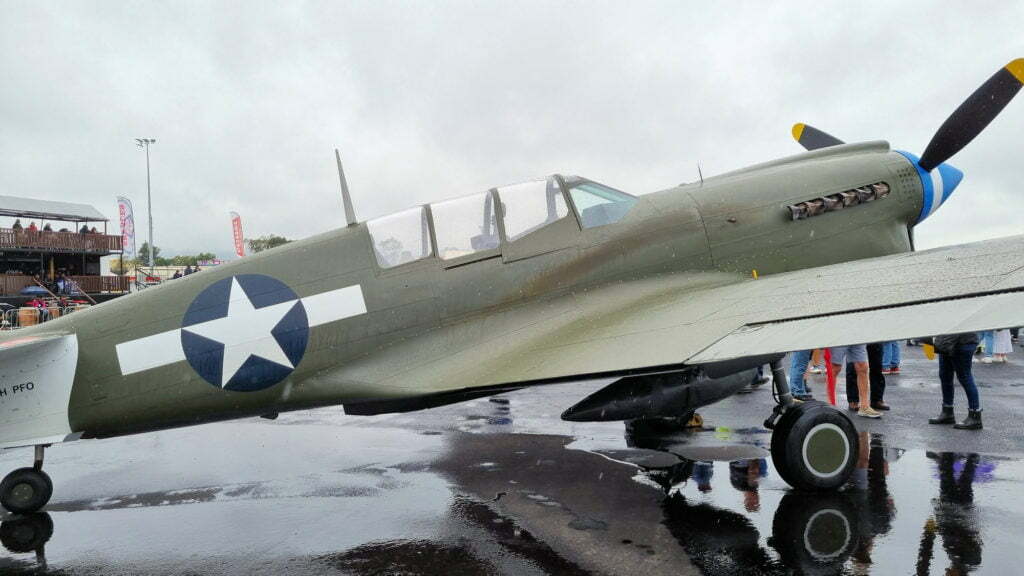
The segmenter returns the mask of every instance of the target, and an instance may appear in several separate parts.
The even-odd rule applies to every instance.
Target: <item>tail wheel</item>
[[[37,511],[43,507],[50,499],[53,489],[52,481],[46,473],[31,467],[16,469],[6,476],[0,484],[0,504],[12,513],[25,514]]]
[[[776,424],[771,441],[771,452],[774,465],[782,478],[796,489],[817,491],[837,489],[846,483],[856,464],[859,443],[855,427],[847,415],[822,402],[806,402],[791,406]]]

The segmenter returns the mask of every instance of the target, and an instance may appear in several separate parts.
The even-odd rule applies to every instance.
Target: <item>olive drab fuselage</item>
[[[366,400],[393,398],[431,392],[417,389],[414,372],[401,388],[378,385],[372,375],[399,360],[388,356],[398,343],[484,314],[493,315],[524,301],[541,300],[606,284],[701,270],[722,283],[763,275],[913,250],[910,230],[922,208],[921,185],[909,161],[880,142],[830,147],[639,197],[626,216],[614,224],[582,229],[575,213],[562,224],[507,242],[485,257],[452,265],[434,256],[384,270],[378,264],[365,223],[335,230],[250,256],[105,303],[90,310],[2,336],[0,340],[46,333],[76,334],[79,354],[67,413],[72,431],[88,437],[101,437],[216,420]],[[302,299],[354,286],[361,290],[365,311],[310,327],[302,358],[287,377],[269,388],[234,392],[211,385],[186,361],[126,374],[115,348],[122,343],[180,330],[187,312],[201,293],[216,282],[247,275],[275,278]],[[891,191],[886,198],[796,221],[788,206],[845,190],[885,182]],[[458,346],[456,339],[476,337],[456,332],[435,347]]]

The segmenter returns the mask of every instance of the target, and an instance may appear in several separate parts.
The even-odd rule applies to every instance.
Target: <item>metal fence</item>
[[[14,307],[4,308],[0,316],[0,330],[11,330],[40,324],[89,308],[91,304],[78,304],[63,307],[57,306],[50,306],[45,308],[27,307],[18,308]]]

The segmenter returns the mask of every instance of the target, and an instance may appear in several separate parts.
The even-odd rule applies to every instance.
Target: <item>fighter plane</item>
[[[829,490],[843,485],[855,465],[858,439],[849,416],[822,402],[794,402],[780,360],[788,351],[1024,325],[1024,235],[914,253],[913,230],[949,198],[963,174],[946,162],[984,129],[1018,92],[1024,80],[1024,59],[1016,59],[983,83],[940,127],[921,156],[892,150],[884,140],[849,144],[812,127],[796,124],[793,133],[806,152],[638,197],[585,178],[558,175],[421,206],[305,239],[130,295],[40,325],[0,334],[0,448],[35,446],[35,465],[13,471],[0,484],[0,502],[10,512],[25,513],[43,508],[52,494],[52,482],[43,470],[44,448],[56,442],[114,436],[340,404],[348,414],[366,415],[422,409],[531,386],[596,377],[620,378],[562,414],[569,420],[637,420],[669,418],[727,396],[749,381],[758,364],[771,363],[776,405],[768,413],[772,457],[781,476],[797,489]]]

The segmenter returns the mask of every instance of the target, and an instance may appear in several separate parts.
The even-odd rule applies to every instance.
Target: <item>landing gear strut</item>
[[[854,424],[846,415],[827,404],[820,402],[797,402],[792,397],[781,360],[775,360],[771,365],[778,402],[765,424],[767,428],[772,429],[771,452],[773,463],[783,480],[795,488],[803,490],[834,490],[845,484],[855,467],[859,443]]]
[[[37,511],[43,507],[49,500],[52,494],[53,487],[51,479],[42,469],[45,445],[36,445],[34,466],[17,469],[7,475],[0,484],[0,504],[10,512],[18,514],[26,514]]]

